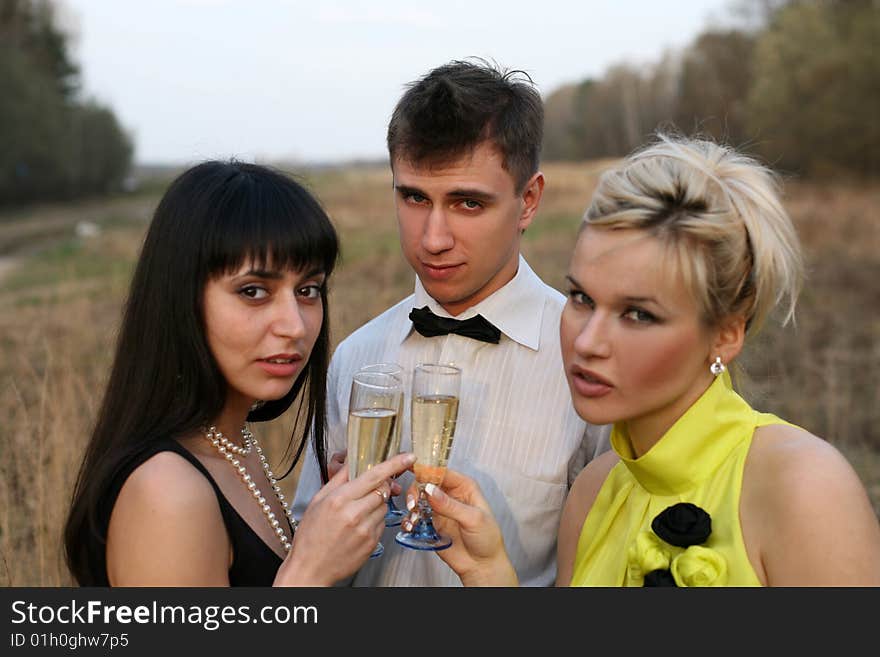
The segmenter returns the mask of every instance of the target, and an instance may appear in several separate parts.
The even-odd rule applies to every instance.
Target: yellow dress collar
[[[610,439],[612,447],[635,478],[652,495],[678,495],[691,490],[710,476],[735,446],[752,435],[759,415],[735,392],[728,371],[716,378],[703,394],[675,423],[650,450],[640,457],[635,457],[624,423],[619,422],[614,425]]]

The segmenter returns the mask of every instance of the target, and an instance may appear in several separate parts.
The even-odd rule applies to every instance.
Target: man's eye
[[[427,199],[423,196],[419,194],[412,193],[405,196],[405,200],[411,203],[420,204],[424,203]]]
[[[267,289],[254,285],[248,285],[239,289],[238,294],[249,299],[260,299],[265,298],[268,294]]]
[[[462,201],[462,203],[465,208],[470,210],[474,210],[479,209],[483,207],[479,201],[470,199]]]

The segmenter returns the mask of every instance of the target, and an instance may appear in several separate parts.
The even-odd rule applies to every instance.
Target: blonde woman
[[[567,277],[570,288],[560,327],[563,358],[575,410],[585,421],[596,424],[613,423],[612,450],[593,461],[578,475],[567,500],[558,535],[558,586],[829,586],[880,585],[880,527],[861,481],[843,456],[830,443],[776,416],[752,409],[733,387],[729,372],[747,341],[776,309],[785,323],[793,317],[802,277],[801,253],[796,233],[781,203],[773,174],[754,160],[716,143],[662,136],[603,175],[581,227]],[[467,584],[515,585],[499,533],[475,483],[453,472],[442,489],[431,490],[437,528],[454,536],[453,548],[439,553]]]

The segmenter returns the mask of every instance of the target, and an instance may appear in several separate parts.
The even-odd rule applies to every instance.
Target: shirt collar
[[[623,422],[614,423],[610,440],[612,447],[628,470],[649,493],[663,496],[680,495],[693,489],[712,474],[738,444],[752,436],[759,416],[733,389],[729,371],[716,378],[703,394],[644,455],[636,457]]]
[[[497,327],[505,335],[512,340],[536,351],[539,347],[544,308],[542,289],[544,285],[520,254],[517,273],[511,281],[482,301],[466,310],[454,318],[465,320],[480,314]],[[413,302],[416,309],[427,305],[436,315],[443,317],[452,317],[441,305],[426,292],[420,280],[416,276]],[[412,323],[406,321],[401,336],[401,342],[407,338],[412,331]]]

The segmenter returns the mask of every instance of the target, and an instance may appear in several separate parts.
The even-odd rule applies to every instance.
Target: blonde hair
[[[783,325],[792,319],[803,276],[803,260],[799,240],[790,219],[781,202],[777,176],[759,162],[728,147],[703,139],[691,139],[659,134],[657,140],[634,152],[618,167],[603,173],[582,224],[609,229],[635,228],[645,230],[665,244],[701,308],[705,324],[716,327],[726,316],[741,315],[746,319],[747,335],[756,334],[772,310],[781,305]]]

